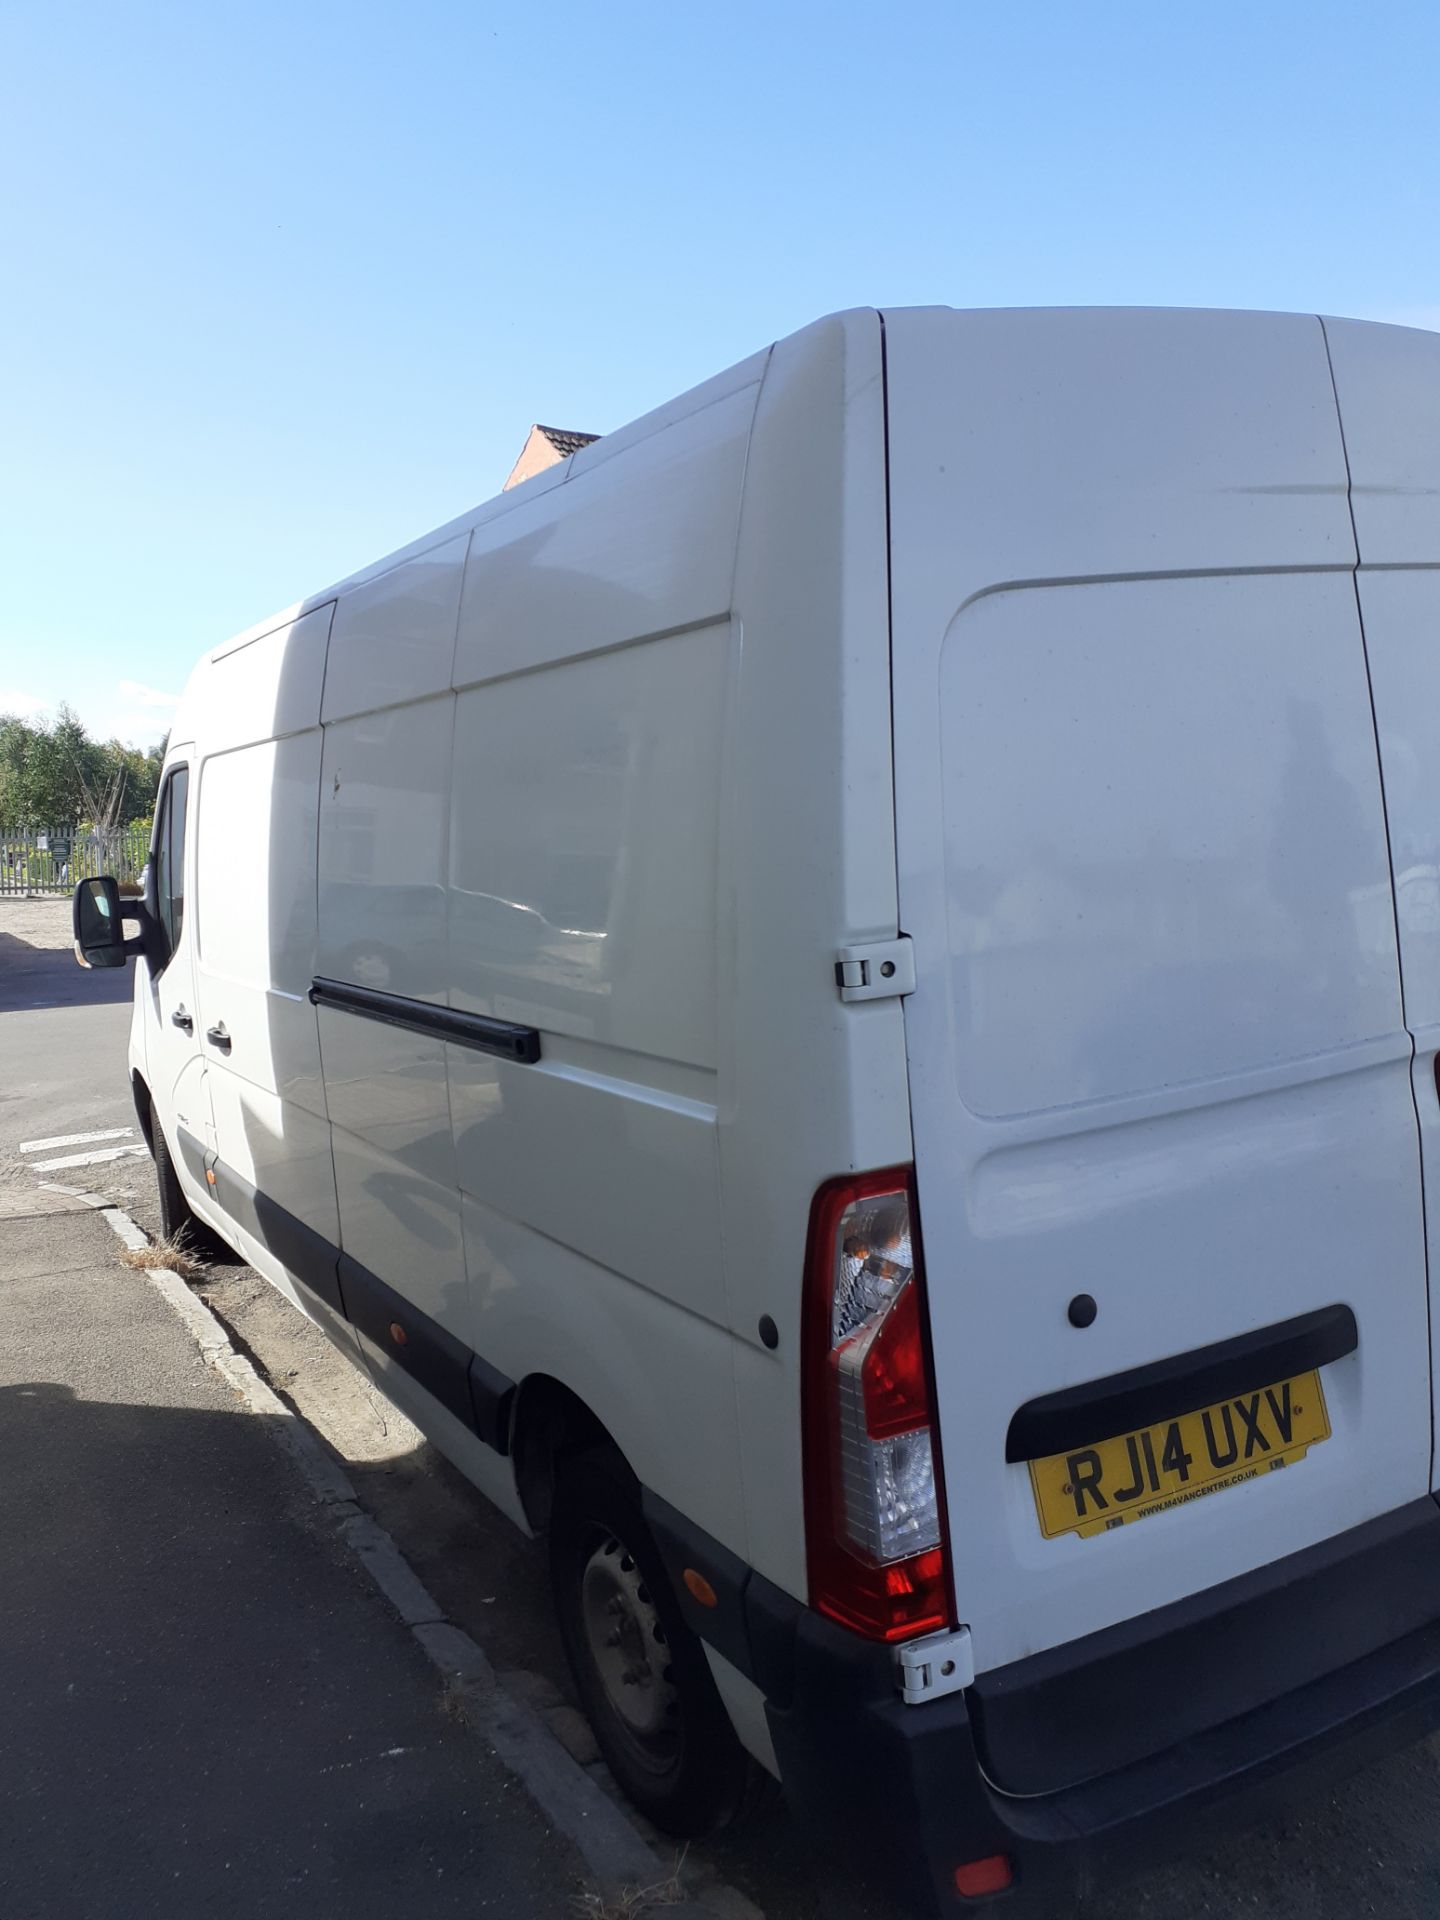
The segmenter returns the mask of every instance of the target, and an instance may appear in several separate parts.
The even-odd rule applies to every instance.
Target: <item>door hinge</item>
[[[843,946],[837,950],[834,971],[841,999],[848,1002],[906,995],[915,990],[915,969],[912,942],[903,935],[898,940]]]
[[[897,1649],[896,1671],[897,1685],[904,1703],[912,1704],[946,1696],[970,1686],[975,1678],[973,1651],[968,1627],[963,1627],[903,1644]]]

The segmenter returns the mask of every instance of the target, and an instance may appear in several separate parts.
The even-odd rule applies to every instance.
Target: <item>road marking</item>
[[[36,1152],[109,1140],[116,1140],[134,1136],[133,1126],[110,1129],[76,1133],[68,1135],[42,1138],[19,1143],[19,1151],[23,1153]]]
[[[34,1171],[50,1171],[106,1163],[129,1157],[144,1157],[148,1151],[145,1145],[136,1145],[107,1149],[87,1154],[70,1155],[29,1163]]]

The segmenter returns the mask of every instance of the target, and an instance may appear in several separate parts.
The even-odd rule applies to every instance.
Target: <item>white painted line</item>
[[[43,1172],[106,1163],[129,1157],[144,1157],[149,1150],[143,1145],[137,1145],[106,1149],[86,1154],[71,1155],[29,1163],[34,1171]]]
[[[123,1127],[42,1138],[19,1143],[19,1151],[23,1154],[134,1136],[134,1127]]]

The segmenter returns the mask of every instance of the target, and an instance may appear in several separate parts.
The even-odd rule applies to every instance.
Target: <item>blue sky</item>
[[[68,698],[93,728],[146,744],[160,734],[193,658],[228,634],[490,496],[502,482],[532,421],[606,431],[821,313],[854,304],[1206,304],[1317,309],[1440,326],[1440,7],[1432,0],[1256,0],[1205,4],[950,0],[951,4],[529,4],[113,4],[9,0],[0,34],[0,710],[46,711]]]

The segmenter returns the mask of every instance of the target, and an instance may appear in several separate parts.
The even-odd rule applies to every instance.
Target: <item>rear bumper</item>
[[[997,1853],[1010,1855],[1017,1875],[1007,1908],[1057,1911],[1095,1881],[1288,1806],[1364,1763],[1440,1728],[1440,1510],[1427,1499],[1318,1548],[1134,1623],[983,1677],[969,1693],[910,1707],[896,1696],[890,1652],[866,1644],[751,1577],[745,1592],[756,1665],[787,1796],[799,1811],[885,1839],[888,1859],[871,1863],[944,1910],[963,1906],[952,1885],[956,1865]],[[1001,1777],[1024,1784],[1008,1794],[993,1783]]]

